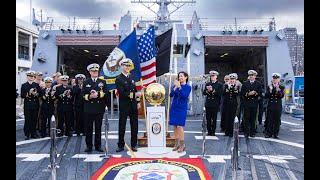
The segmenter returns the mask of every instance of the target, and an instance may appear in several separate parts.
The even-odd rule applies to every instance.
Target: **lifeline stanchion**
[[[56,134],[57,132],[60,133],[60,130],[58,129],[56,129],[56,121],[54,115],[53,117],[52,115],[50,124],[51,122],[50,128],[51,126],[50,133],[51,142],[50,153],[50,165],[48,165],[48,167],[51,171],[51,178],[52,180],[56,180],[57,175],[56,170],[59,167],[56,162],[57,156],[56,138]]]
[[[204,158],[205,152],[205,148],[206,134],[206,110],[204,106],[203,110],[203,114],[202,129],[203,140],[202,145],[202,158]]]
[[[233,137],[234,144],[233,142],[232,156],[231,161],[232,159],[232,179],[235,180],[237,179],[237,170],[241,170],[240,169],[238,165],[239,153],[239,122],[238,118],[236,115],[234,122],[234,130]]]
[[[108,151],[109,147],[108,149],[108,138],[109,124],[107,115],[108,113],[108,108],[106,105],[104,114],[103,116],[103,120],[101,121],[104,121],[105,127],[105,154],[99,157],[101,157],[105,159],[109,158],[111,156],[107,155],[109,154]]]

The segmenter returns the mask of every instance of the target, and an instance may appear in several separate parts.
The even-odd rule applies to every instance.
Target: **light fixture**
[[[222,33],[222,34],[226,34],[226,27],[224,27]]]
[[[67,29],[70,34],[71,32],[73,31],[69,28]]]
[[[228,53],[224,53],[224,54],[220,56],[222,59],[223,57],[228,55]]]
[[[41,35],[43,39],[46,39],[49,35],[47,31],[46,31]]]
[[[258,32],[262,33],[264,30],[262,29]]]
[[[238,34],[242,33],[241,32],[241,28],[239,31],[238,29]]]
[[[60,30],[61,30],[63,34],[65,31],[65,29],[61,28]]]
[[[257,31],[256,27],[253,31],[254,35]]]
[[[80,33],[80,30],[78,29],[75,30],[77,31],[75,32]]]
[[[198,57],[201,53],[201,51],[199,49],[194,49],[193,54],[197,55]]]
[[[244,29],[244,33],[247,34],[248,32],[247,28],[245,31]]]
[[[85,52],[89,53],[91,51],[84,49],[84,53]]]
[[[92,33],[93,34],[97,31],[93,30]]]
[[[83,32],[86,33],[86,30],[84,29],[83,28]]]
[[[195,36],[196,39],[199,40],[202,38],[202,35],[199,31]]]

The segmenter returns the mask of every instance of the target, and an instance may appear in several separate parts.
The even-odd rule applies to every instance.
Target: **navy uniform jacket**
[[[62,112],[72,111],[73,109],[73,97],[72,88],[69,86],[64,87],[63,85],[56,87],[55,97],[58,99],[57,110],[57,111]],[[69,91],[70,95],[70,97],[67,97],[66,92]]]
[[[256,80],[251,84],[249,80],[248,80],[244,82],[241,89],[241,94],[243,102],[243,105],[249,107],[257,107],[258,105],[258,98],[261,97],[262,93],[262,84]],[[247,94],[251,91],[255,91],[258,93],[254,95],[251,95]]]
[[[223,88],[223,85],[217,81],[215,83],[211,82],[206,83],[204,91],[203,90],[203,95],[206,95],[206,98],[205,107],[218,107],[220,106],[220,102]],[[212,91],[208,91],[206,87],[211,85],[212,87]]]
[[[35,96],[30,93],[29,92],[31,88],[34,88],[37,93],[39,94],[39,93],[41,89],[39,85],[33,81],[30,85],[29,82],[25,82],[27,83],[22,84],[21,89],[21,97],[24,98],[24,108],[27,109],[38,109],[39,107],[39,95],[38,95]]]
[[[125,108],[129,108],[127,107],[131,104],[133,108],[137,108],[137,103],[135,95],[135,92],[137,92],[136,88],[135,83],[131,76],[127,77],[123,74],[121,73],[116,79],[115,84],[116,82],[116,86],[119,96],[119,105],[120,111],[124,109]],[[133,97],[131,100],[130,95],[130,91],[133,95]]]
[[[268,99],[268,106],[266,107],[271,108],[281,108],[282,106],[282,99],[284,96],[284,89],[285,87],[281,85],[279,85],[280,91],[277,91],[275,87],[272,84],[272,90],[268,85],[267,90],[265,96],[266,99]]]
[[[236,85],[231,85],[230,88],[228,84],[225,84],[223,88],[223,102],[224,106],[233,105],[238,105],[238,98],[237,98],[240,93],[240,87],[235,84]]]
[[[91,78],[89,78],[84,81],[83,86],[81,93],[81,94],[84,99],[84,112],[87,113],[97,114],[100,113],[104,113],[106,104],[106,97],[105,95],[107,92],[105,81],[98,78],[95,83]],[[90,99],[89,97],[92,90],[94,90],[98,92],[98,96],[99,97]]]
[[[52,88],[49,89],[51,90],[47,90],[47,88],[43,88],[45,89],[41,89],[40,93],[40,97],[42,100],[41,108],[42,110],[46,110],[52,112],[54,111],[54,104],[55,96],[52,96]]]

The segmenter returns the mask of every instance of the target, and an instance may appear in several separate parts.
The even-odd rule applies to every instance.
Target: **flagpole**
[[[144,89],[143,83],[141,77],[140,79],[141,87],[142,87],[141,91],[142,95],[143,99],[142,97],[144,109],[145,120],[147,121],[146,108],[145,102]]]
[[[168,98],[168,104],[167,117],[166,130],[166,134],[168,133],[169,121],[170,104],[170,95],[171,91],[172,77],[172,67],[173,51],[173,45],[174,41],[173,43],[174,38],[172,37],[174,34],[175,28],[175,24],[173,24],[172,34],[171,38],[171,42],[170,57],[169,72],[170,79],[169,80]]]

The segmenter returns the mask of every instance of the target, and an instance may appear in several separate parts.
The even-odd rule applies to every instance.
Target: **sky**
[[[238,28],[243,28],[249,25],[251,27],[266,27],[271,17],[275,18],[277,30],[287,27],[296,27],[299,34],[304,34],[304,0],[196,0],[196,3],[186,5],[171,15],[171,19],[182,19],[186,23],[190,22],[193,12],[196,11],[198,16],[203,24],[207,24],[207,28],[212,28],[221,24],[221,28],[225,27],[229,24],[234,23],[235,16],[239,25],[243,22],[243,26]],[[97,17],[101,17],[101,21],[105,29],[111,29],[114,24],[118,24],[121,17],[129,11],[133,17],[133,19],[139,18],[148,19],[152,18],[156,15],[142,5],[140,4],[131,3],[132,0],[32,0],[16,0],[16,17],[24,20],[28,22],[30,21],[30,1],[32,2],[32,6],[36,11],[36,16],[40,17],[40,10],[42,10],[44,19],[44,21],[46,16],[53,17],[58,21],[68,22],[68,17],[74,17],[74,16],[82,18]],[[155,5],[151,8],[156,11],[158,6]],[[169,10],[173,10],[174,6],[169,6]]]

